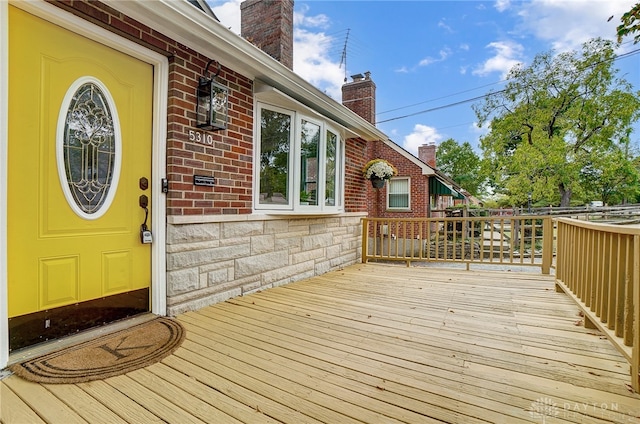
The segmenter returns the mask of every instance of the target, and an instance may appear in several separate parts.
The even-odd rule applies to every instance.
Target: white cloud
[[[221,23],[227,27],[233,32],[237,34],[241,34],[241,22],[240,5],[243,0],[231,0],[212,8],[212,10]]]
[[[500,12],[503,12],[509,8],[511,4],[510,5],[510,0],[496,0],[496,1],[494,4],[495,9]]]
[[[330,53],[333,39],[322,31],[330,26],[330,20],[325,14],[309,15],[309,7],[302,7],[294,13],[294,22],[293,71],[333,98],[341,101],[341,87],[343,83],[345,72],[338,61],[332,59]],[[231,0],[211,8],[223,25],[230,27],[234,33],[241,34],[241,22],[240,5],[243,0]]]
[[[403,146],[405,149],[416,156],[418,155],[418,147],[422,145],[436,143],[444,137],[440,133],[439,135],[436,128],[421,124],[416,124],[412,133],[404,137]]]
[[[329,28],[331,21],[326,15],[308,15],[309,7],[304,7],[294,13],[294,44],[293,55],[294,61],[293,68],[296,73],[337,101],[341,100],[341,88],[344,82],[345,71],[338,60],[332,58],[331,51],[335,41],[332,37],[319,30]]]
[[[309,10],[309,5],[303,5],[299,12],[294,12],[294,27],[296,26],[314,28],[327,29],[330,24],[330,19],[326,15],[322,14],[312,16],[306,15]]]
[[[296,73],[331,97],[339,101],[341,98],[341,89],[345,74],[344,69],[340,67],[340,63],[331,59],[330,52],[332,41],[330,37],[321,32],[314,33],[301,28],[295,28],[294,31],[293,68]]]
[[[443,28],[446,32],[451,33],[453,33],[453,29],[448,25],[446,24],[444,19],[442,19],[438,22],[437,26],[440,28]]]
[[[489,126],[490,122],[486,122],[484,126],[478,126],[478,122],[474,122],[470,125],[469,130],[471,132],[480,135],[480,136],[488,134],[490,130]]]
[[[614,39],[616,35],[615,27],[620,23],[620,16],[631,8],[633,1],[627,0],[534,0],[522,3],[522,7],[518,14],[522,20],[521,30],[534,34],[539,39],[551,43],[552,47],[558,51],[565,51],[579,49],[581,44],[590,39],[598,36],[609,39]],[[608,22],[610,16],[615,17]]]
[[[487,60],[472,72],[474,75],[485,76],[495,72],[500,72],[502,78],[505,78],[512,67],[522,62],[523,51],[524,49],[522,45],[511,41],[497,41],[488,44],[486,47],[494,50],[495,55]]]
[[[451,54],[451,50],[447,46],[439,51],[438,56],[437,58],[429,57],[427,57],[423,59],[419,62],[419,66],[427,66],[434,63],[441,62],[447,59]]]

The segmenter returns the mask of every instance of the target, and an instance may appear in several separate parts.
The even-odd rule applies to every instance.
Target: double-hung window
[[[254,198],[254,209],[262,211],[269,211],[301,213],[335,213],[343,210],[343,194],[344,143],[338,131],[328,122],[322,118],[308,116],[300,111],[283,108],[259,102],[257,106],[257,114]]]
[[[388,181],[387,194],[387,209],[406,210],[410,210],[410,179],[407,177],[395,177]]]

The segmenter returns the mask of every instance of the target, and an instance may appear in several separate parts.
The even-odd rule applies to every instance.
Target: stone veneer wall
[[[237,296],[311,277],[355,263],[361,256],[361,218],[367,214],[350,213],[337,216],[299,218],[274,218],[262,216],[250,216],[216,222],[188,223],[169,223],[167,230],[167,311],[170,316],[199,308]]]

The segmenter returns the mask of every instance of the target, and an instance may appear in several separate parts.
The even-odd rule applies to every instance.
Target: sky
[[[635,0],[545,0],[513,1],[509,0],[389,1],[364,0],[353,1],[296,0],[294,8],[294,71],[337,101],[341,102],[341,88],[346,78],[369,71],[376,86],[376,109],[377,127],[398,144],[417,156],[418,146],[429,143],[439,143],[453,137],[458,143],[469,142],[480,155],[479,140],[486,130],[477,126],[472,106],[491,90],[500,90],[510,69],[517,64],[528,65],[537,54],[550,51],[563,52],[580,49],[582,43],[594,37],[615,39],[621,15],[634,5]],[[218,19],[235,33],[240,34],[240,0],[207,0]],[[640,54],[632,54],[614,63],[622,76],[633,85],[635,90],[640,90]],[[617,54],[627,53],[640,48],[640,44],[633,45],[630,38],[624,40]],[[632,137],[632,143],[640,144],[640,125]]]

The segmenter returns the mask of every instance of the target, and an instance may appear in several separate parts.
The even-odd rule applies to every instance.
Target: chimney
[[[436,147],[435,143],[428,144],[422,145],[418,147],[418,155],[419,159],[435,169],[436,167]]]
[[[241,3],[241,36],[254,44],[268,54],[290,69],[293,70],[293,16],[294,0],[247,0]]]
[[[375,126],[375,107],[376,99],[375,94],[376,86],[370,76],[371,72],[365,72],[364,75],[358,74],[352,76],[353,81],[342,86],[342,104]]]

